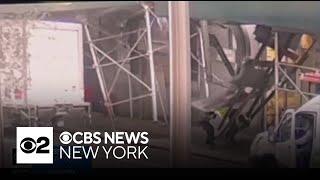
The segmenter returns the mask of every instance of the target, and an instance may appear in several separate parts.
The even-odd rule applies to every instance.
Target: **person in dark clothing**
[[[311,154],[312,150],[313,128],[311,120],[307,119],[304,119],[308,116],[302,115],[298,115],[297,117],[296,126],[296,130],[295,134],[296,138],[296,165],[297,168],[307,168],[310,166],[310,162]]]
[[[211,120],[215,120],[217,118],[217,114],[214,112],[207,112],[205,115],[205,116],[200,123],[201,127],[205,130],[207,135],[206,140],[206,144],[210,144],[213,145],[215,140],[215,130],[214,126],[210,123]]]

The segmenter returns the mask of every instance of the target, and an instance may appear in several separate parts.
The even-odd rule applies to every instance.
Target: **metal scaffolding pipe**
[[[280,66],[286,66],[298,68],[312,71],[320,71],[320,69],[319,68],[315,68],[309,67],[298,65],[286,63],[279,63]]]
[[[302,97],[303,95],[303,97],[307,102],[309,100],[303,93],[295,83],[287,74],[279,65],[278,67],[279,69],[287,79],[294,87],[297,91],[298,92],[299,92]],[[279,87],[278,88],[279,90]]]
[[[205,90],[205,94],[208,99],[209,96],[209,88],[207,80],[206,64],[207,60],[205,55],[204,42],[203,38],[203,34],[200,28],[196,29],[198,30],[200,41],[201,54],[202,66],[204,70],[203,73],[204,78]]]
[[[278,37],[278,32],[275,32],[274,44],[275,50],[275,61],[274,66],[275,84],[274,88],[275,86],[275,127],[277,127],[279,123],[279,94],[278,90],[279,82],[279,54]]]
[[[139,29],[127,32],[114,35],[103,37],[95,39],[91,41],[86,41],[86,43],[97,42],[101,41],[108,40],[120,37],[124,37],[122,36],[133,34],[138,32],[142,30],[145,30],[145,28],[141,28]]]
[[[149,55],[149,53],[144,53],[146,54],[142,54],[137,56],[132,57],[117,61],[118,63],[122,63],[123,62],[128,63],[130,61],[135,60],[139,58],[145,57]],[[111,65],[115,65],[115,64],[111,62],[112,63],[107,63],[99,65],[101,67],[106,67]],[[165,46],[162,46],[153,50],[153,52],[154,52],[158,51],[167,47],[167,45],[163,45]],[[107,52],[106,54],[108,54]],[[104,55],[103,57],[105,57]]]
[[[149,7],[145,6],[144,5],[145,11],[145,15],[147,30],[148,51],[149,55],[150,76],[152,93],[152,103],[153,117],[153,121],[158,121],[157,103],[156,98],[156,86],[155,77],[154,58],[152,42],[151,28],[150,13]]]
[[[144,82],[137,77],[127,69],[120,64],[115,60],[102,51],[101,49],[96,46],[97,45],[92,44],[92,45],[94,48],[95,49],[103,55],[105,56],[116,65],[120,68],[118,69],[119,71],[122,70],[128,74],[133,78],[143,85],[144,86],[150,91],[151,91],[151,88]],[[111,93],[110,91],[109,89],[109,93]]]
[[[95,68],[98,78],[99,83],[100,85],[100,89],[102,93],[104,101],[104,102],[105,107],[107,102],[111,103],[111,101],[108,94],[104,78],[104,75],[102,70],[99,66],[99,65],[96,54],[95,53],[94,45],[91,43],[90,42],[89,46],[93,61],[94,65],[98,68]],[[91,41],[91,38],[89,30],[87,25],[84,26],[86,35],[88,40]],[[107,107],[108,112],[111,119],[113,122],[113,117],[114,115],[112,107]]]
[[[200,61],[193,53],[194,52],[190,52],[192,59],[196,61],[198,64],[199,65],[202,67],[203,67],[202,63]]]
[[[143,38],[145,33],[146,33],[146,30],[144,30],[133,46],[132,46],[127,55],[125,58],[126,59],[130,57],[132,52],[134,51],[136,47],[139,43],[142,38]],[[118,79],[120,72],[121,69],[117,69],[116,73],[112,82],[110,86],[109,92],[112,92],[113,88],[114,88],[115,84]],[[126,62],[127,61],[125,61],[121,63],[120,66],[122,67]]]
[[[210,53],[209,55],[210,49],[210,45],[208,27],[208,21],[206,20],[201,20],[200,23],[200,32],[202,33],[198,33],[200,37],[201,39],[202,37],[202,45],[204,50],[203,51],[204,56],[206,61],[206,65],[208,66],[208,72],[213,72],[211,65],[211,62],[209,61],[210,57]]]
[[[133,101],[147,97],[151,96],[153,94],[150,93],[148,94],[142,95],[134,97],[127,99],[112,103],[113,104],[108,104],[108,106],[113,106],[118,105],[123,103],[127,103],[128,102]]]
[[[99,28],[89,24],[88,22],[87,25],[96,30],[105,34],[106,35],[110,36],[112,34],[110,33],[104,29]],[[131,47],[127,44],[118,39],[115,39],[115,41],[116,41],[124,47],[129,50],[133,48]],[[134,49],[132,50],[139,55],[140,55],[142,54],[138,51]],[[153,21],[150,23],[153,24]],[[145,30],[144,32],[146,32]]]
[[[0,74],[0,127],[1,125],[0,129],[1,133],[0,131],[0,168],[3,168],[4,166],[4,124],[3,109],[2,92],[2,77]]]
[[[118,63],[127,62],[125,63],[132,61],[132,60],[136,60],[143,57],[148,56],[148,54],[145,54],[141,55],[132,57],[122,60],[117,61]],[[107,63],[99,65],[101,67],[109,67],[107,66],[116,65],[112,62],[108,63]]]
[[[193,38],[197,36],[198,34],[199,33],[194,33],[189,37],[192,38]]]
[[[320,94],[316,94],[307,92],[300,91],[300,92],[296,90],[292,90],[284,88],[278,88],[278,90],[289,92],[296,93],[298,92],[305,95],[314,97],[319,95]]]
[[[130,111],[130,118],[133,119],[133,107],[132,92],[132,87],[131,78],[128,74],[127,76],[128,80],[129,93],[130,103],[129,101]]]

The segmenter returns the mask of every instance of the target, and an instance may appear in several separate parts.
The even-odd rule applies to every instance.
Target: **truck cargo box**
[[[58,104],[69,104],[78,105],[85,104],[84,99],[83,64],[82,24],[44,21],[8,20],[0,20],[0,61],[2,100],[6,105],[32,105],[42,107],[49,107]]]

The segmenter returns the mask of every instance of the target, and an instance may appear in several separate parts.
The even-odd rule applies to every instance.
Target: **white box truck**
[[[76,107],[85,107],[90,115],[90,104],[84,101],[83,53],[82,24],[45,21],[17,20],[0,20],[0,58],[1,100],[3,108],[12,108],[26,118],[37,122],[39,109],[51,108],[55,108],[57,114],[62,113]]]

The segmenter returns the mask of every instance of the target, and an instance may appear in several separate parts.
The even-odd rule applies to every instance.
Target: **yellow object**
[[[224,117],[228,109],[228,107],[224,107],[220,108],[216,110],[221,116],[222,117]]]
[[[266,48],[267,56],[267,60],[270,61],[274,61],[276,54],[274,49],[269,47]]]
[[[313,40],[312,36],[311,36],[307,34],[303,34],[301,37],[300,41],[300,45],[303,49],[307,49],[310,48],[311,44],[312,46]]]

